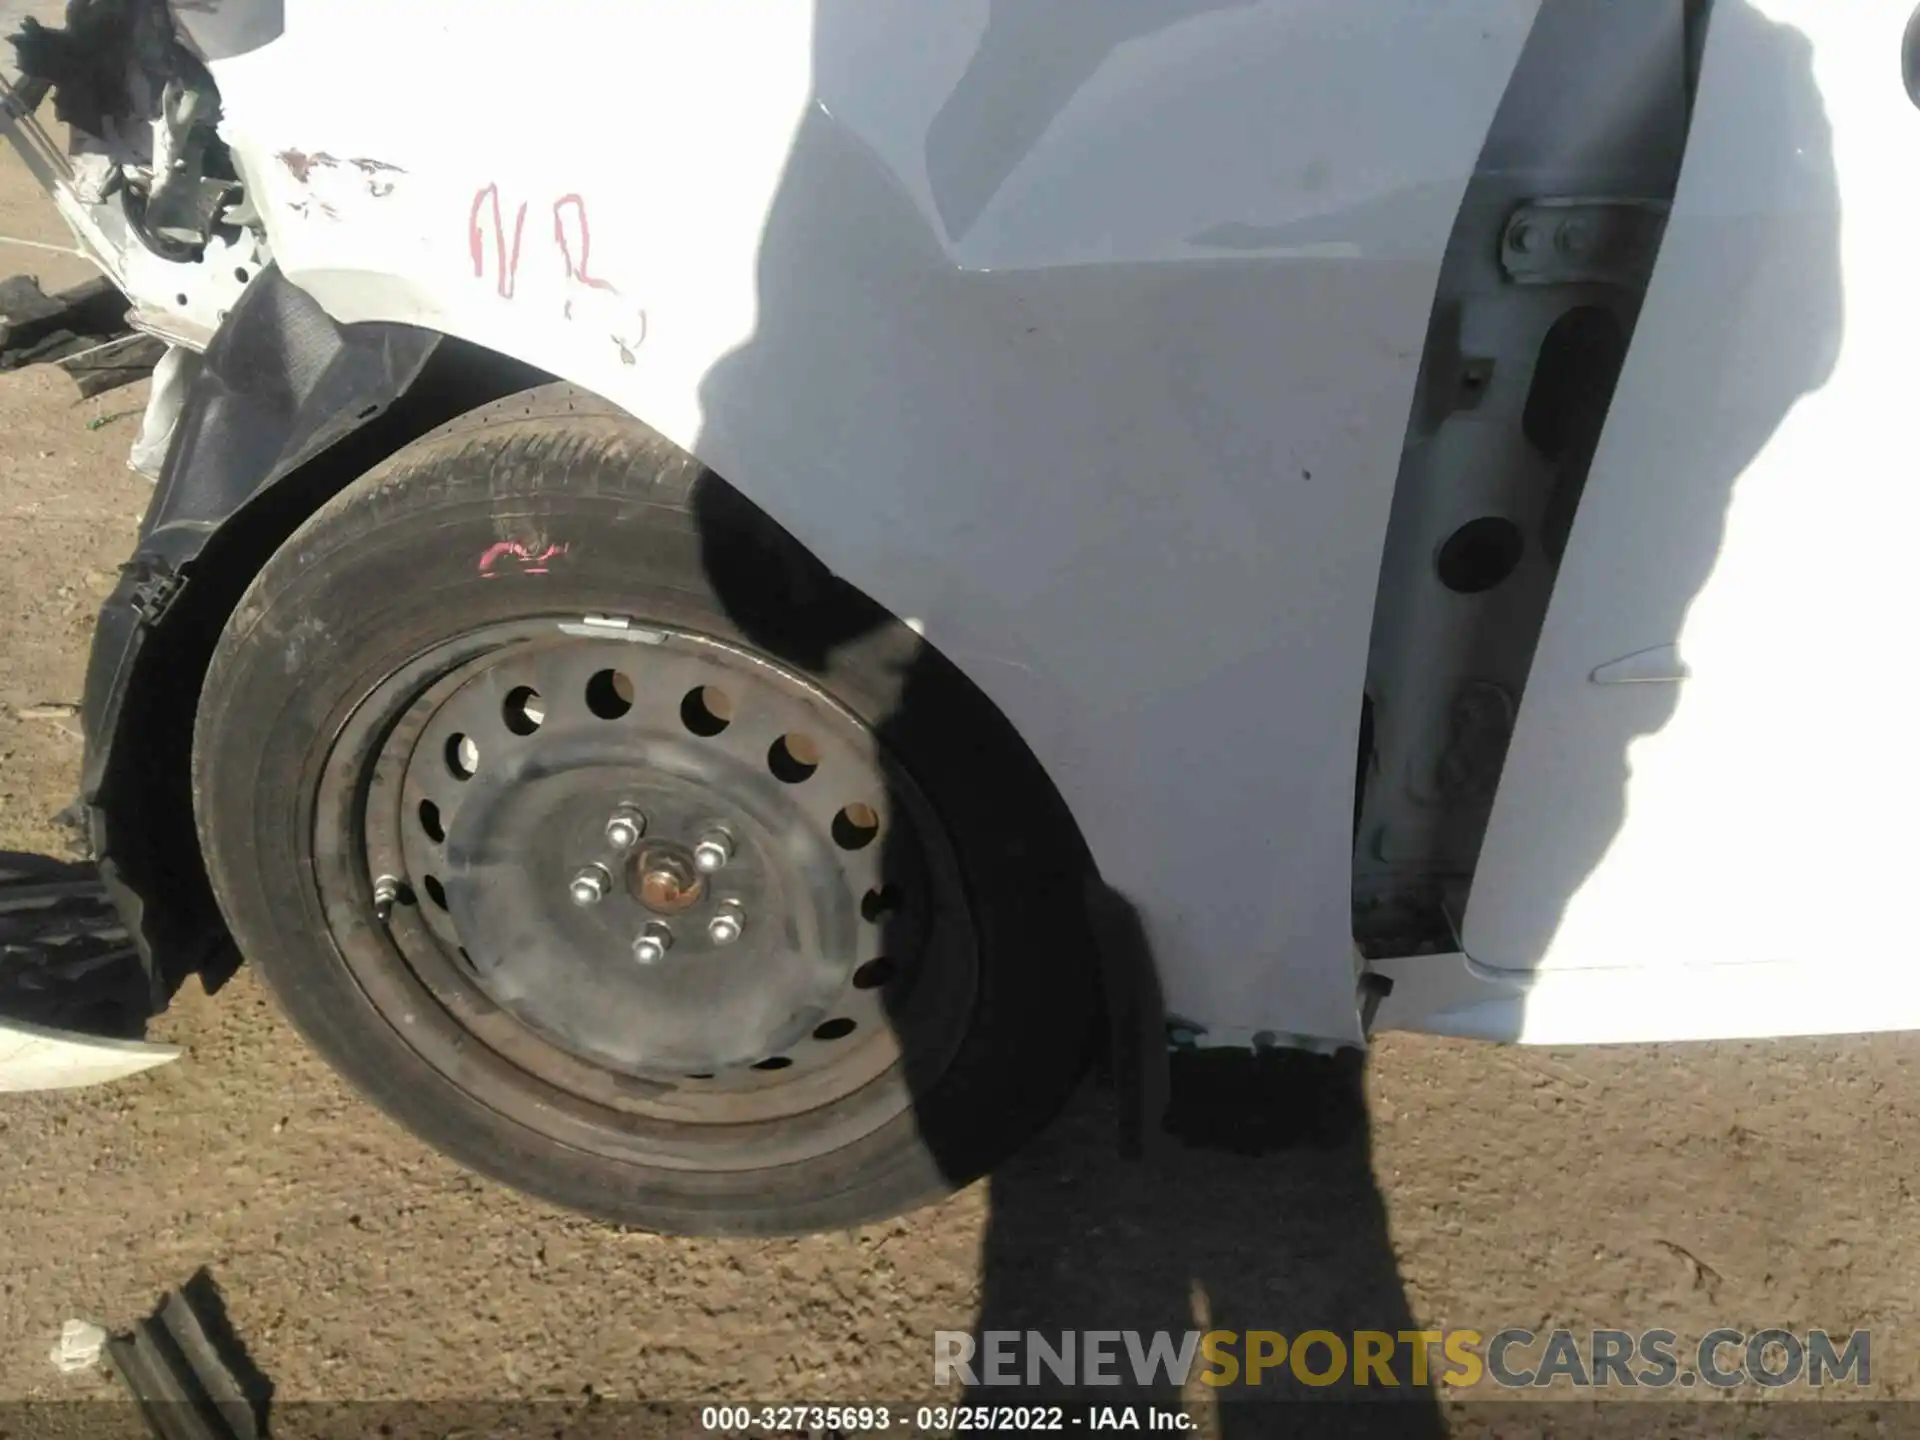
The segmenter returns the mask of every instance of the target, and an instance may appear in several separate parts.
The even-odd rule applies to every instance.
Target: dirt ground
[[[369,1399],[904,1399],[931,1394],[931,1333],[994,1323],[1105,1328],[1209,1321],[1236,1328],[1648,1327],[1873,1329],[1872,1398],[1920,1396],[1920,1352],[1911,1341],[1920,1291],[1920,1206],[1905,1157],[1920,1122],[1920,1043],[1905,1036],[1524,1052],[1412,1037],[1386,1037],[1365,1069],[1366,1129],[1321,1124],[1325,1093],[1227,1096],[1293,1114],[1294,1142],[1255,1158],[1177,1145],[1146,1167],[1116,1160],[1110,1101],[1097,1089],[1007,1173],[938,1207],[856,1232],[785,1241],[692,1242],[609,1229],[472,1179],[363,1104],[308,1051],[245,971],[218,995],[184,994],[155,1027],[185,1058],[144,1076],[90,1091],[0,1099],[0,1401],[114,1394],[105,1373],[58,1374],[47,1351],[67,1316],[124,1328],[202,1266],[224,1290],[232,1324],[281,1401]],[[44,707],[78,701],[93,613],[128,551],[149,487],[124,467],[141,389],[79,403],[63,374],[42,369],[0,378],[0,616],[0,849],[57,849],[51,816],[73,796],[81,747],[76,721]],[[60,243],[64,234],[7,156],[0,163],[0,233]],[[59,282],[83,273],[57,255],[0,245],[0,264]]]

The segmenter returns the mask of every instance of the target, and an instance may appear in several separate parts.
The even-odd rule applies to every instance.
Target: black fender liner
[[[249,285],[219,331],[190,392],[134,552],[100,613],[89,659],[82,714],[86,739],[80,795],[81,818],[101,875],[147,966],[157,1011],[191,973],[215,988],[236,961],[202,867],[193,817],[190,760],[194,715],[208,658],[224,621],[265,558],[325,499],[401,445],[475,404],[539,381],[536,373],[424,329],[381,323],[342,326],[271,266]]]

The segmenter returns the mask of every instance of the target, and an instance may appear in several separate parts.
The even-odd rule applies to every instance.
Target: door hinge
[[[1524,285],[1571,284],[1612,284],[1642,290],[1648,281],[1664,234],[1669,204],[1657,199],[1603,197],[1585,198],[1543,197],[1519,206],[1509,217],[1502,234],[1500,261],[1510,281]]]

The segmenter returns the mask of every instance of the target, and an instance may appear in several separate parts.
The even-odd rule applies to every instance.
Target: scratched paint
[[[276,157],[297,183],[308,184],[313,180],[315,171],[336,170],[345,165],[357,172],[368,194],[375,198],[384,198],[393,193],[395,186],[390,176],[407,174],[403,167],[371,157],[353,157],[343,160],[324,151],[308,153],[293,147],[279,152]]]
[[[336,163],[332,157],[323,152],[314,156],[292,148],[279,152],[277,157],[295,181],[304,184],[310,180],[312,170],[316,165],[329,166]]]

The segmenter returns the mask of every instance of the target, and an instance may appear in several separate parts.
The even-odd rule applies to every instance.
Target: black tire
[[[993,706],[915,634],[833,580],[799,546],[684,453],[613,407],[566,386],[550,386],[480,409],[407,447],[330,501],[264,566],[219,639],[199,707],[194,758],[195,808],[211,882],[242,953],[257,966],[294,1025],[372,1101],[437,1148],[504,1183],[610,1221],[683,1234],[789,1233],[868,1222],[934,1199],[978,1176],[1050,1120],[1082,1073],[1096,1009],[1093,951],[1085,920],[1085,852],[1046,776]],[[867,726],[932,816],[966,898],[970,992],[947,1021],[954,1037],[943,1053],[905,1054],[859,1091],[788,1120],[683,1138],[672,1127],[568,1097],[557,1111],[546,1075],[525,1074],[471,1036],[376,916],[369,875],[351,876],[352,905],[341,900],[361,820],[340,821],[323,792],[372,696],[464,634],[537,616],[629,616],[779,660]],[[506,548],[507,562],[489,572],[474,558]]]

